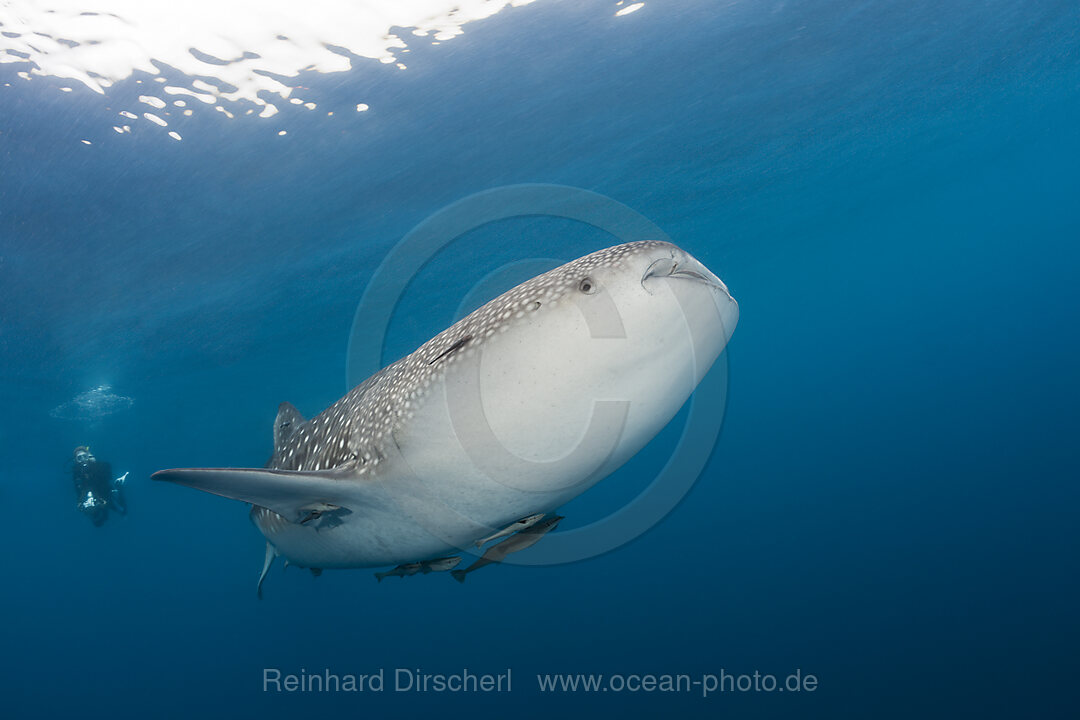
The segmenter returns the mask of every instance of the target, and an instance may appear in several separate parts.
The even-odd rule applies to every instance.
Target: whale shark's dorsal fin
[[[288,401],[280,403],[273,428],[274,448],[275,453],[279,452],[284,445],[305,421],[301,413]]]
[[[312,514],[312,510],[324,510],[328,507],[334,508],[341,514],[351,514],[351,507],[365,500],[359,496],[360,485],[343,478],[340,471],[303,472],[269,469],[223,468],[166,469],[153,474],[151,479],[168,481],[225,497],[243,501],[272,510],[293,523],[299,523]]]

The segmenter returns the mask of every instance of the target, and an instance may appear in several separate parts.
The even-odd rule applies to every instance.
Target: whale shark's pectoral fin
[[[217,468],[165,469],[153,474],[151,479],[168,481],[221,496],[246,502],[273,510],[290,522],[299,523],[311,518],[312,512],[317,509],[319,515],[328,514],[337,519],[352,512],[348,506],[356,500],[356,484],[337,471],[303,472],[263,469]],[[332,513],[324,513],[332,508]]]
[[[259,577],[257,587],[257,597],[262,600],[262,585],[277,555],[276,549],[272,546],[270,542],[267,542],[263,568]]]

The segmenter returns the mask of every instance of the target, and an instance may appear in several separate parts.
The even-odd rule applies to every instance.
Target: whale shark
[[[445,557],[529,516],[551,512],[608,476],[646,445],[674,416],[728,344],[740,315],[738,305],[721,279],[683,249],[666,241],[639,241],[597,251],[528,280],[477,309],[406,356],[381,369],[315,417],[306,420],[291,403],[282,402],[273,425],[273,454],[263,468],[186,468],[157,471],[152,477],[251,504],[250,518],[268,541],[265,573],[274,556],[312,570],[403,565]]]

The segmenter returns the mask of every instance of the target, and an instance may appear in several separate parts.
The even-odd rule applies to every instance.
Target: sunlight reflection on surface
[[[139,72],[149,74],[161,87],[142,95],[138,100],[159,110],[171,103],[192,115],[183,98],[193,100],[192,106],[208,105],[230,118],[239,113],[271,117],[284,100],[313,111],[318,105],[306,98],[292,97],[295,88],[281,81],[304,72],[334,73],[352,69],[354,58],[364,58],[406,69],[397,56],[408,48],[400,29],[411,29],[412,40],[438,43],[463,34],[463,24],[492,16],[507,7],[527,5],[534,0],[368,0],[362,3],[345,0],[310,0],[300,3],[287,0],[189,0],[181,5],[140,0],[8,0],[0,3],[0,63],[15,64],[24,80],[37,76],[77,81],[97,93],[106,94],[109,88]],[[164,127],[168,123],[156,113],[139,113],[149,121]],[[132,107],[120,113],[135,120]]]

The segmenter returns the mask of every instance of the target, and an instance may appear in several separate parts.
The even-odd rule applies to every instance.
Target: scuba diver
[[[123,487],[128,473],[113,480],[110,463],[98,461],[87,446],[80,446],[75,448],[72,459],[72,474],[76,495],[78,509],[89,516],[94,525],[100,527],[106,521],[110,509],[123,515],[128,512],[123,496]]]

